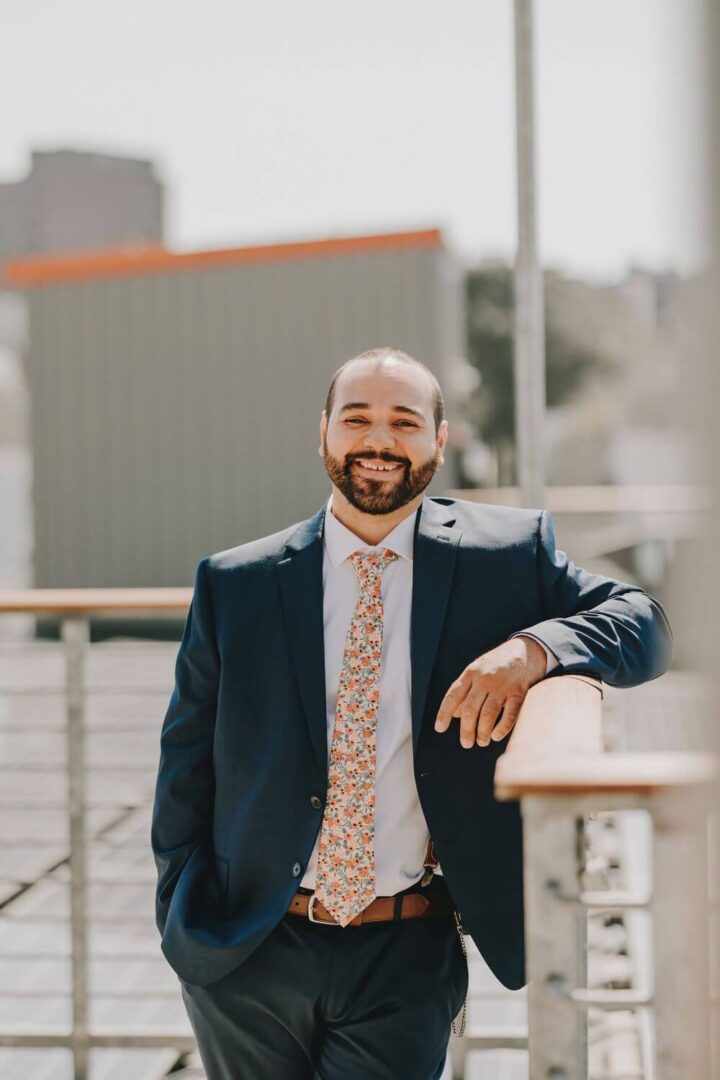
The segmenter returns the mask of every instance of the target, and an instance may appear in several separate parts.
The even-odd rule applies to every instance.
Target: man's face
[[[320,426],[321,444],[319,449],[333,484],[357,510],[374,515],[388,514],[408,504],[426,488],[439,465],[443,463],[443,450],[447,437],[447,423],[443,420],[436,435],[433,414],[432,388],[423,370],[401,362],[359,361],[350,365],[338,379],[331,416],[323,415]]]

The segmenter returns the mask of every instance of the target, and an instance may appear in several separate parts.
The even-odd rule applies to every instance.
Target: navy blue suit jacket
[[[226,975],[260,944],[286,912],[311,853],[320,825],[328,783],[322,599],[323,508],[310,519],[273,535],[203,559],[198,565],[194,593],[176,663],[176,683],[162,728],[151,838],[158,873],[156,912],[162,950],[177,974],[190,984],[204,986]],[[523,630],[548,645],[560,663],[547,677],[570,672],[593,673],[612,686],[630,687],[662,675],[672,659],[672,633],[661,605],[640,588],[577,568],[557,547],[550,513],[441,498],[425,498],[416,520],[411,627],[412,712],[415,776],[421,804],[447,881],[464,924],[493,971],[508,988],[525,985],[521,817],[518,802],[497,802],[493,793],[494,766],[511,737],[467,750],[460,747],[456,727],[444,735],[434,732],[434,717],[449,686],[471,660]]]

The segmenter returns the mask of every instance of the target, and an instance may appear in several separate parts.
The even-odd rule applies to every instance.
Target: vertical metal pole
[[[708,1003],[710,1034],[710,1073],[712,1077],[720,1078],[720,778],[718,778],[712,797],[712,807],[708,821],[707,845],[708,855],[708,894],[709,908],[708,919],[710,946],[708,956],[709,991],[710,999]]]
[[[701,432],[696,459],[703,462],[702,479],[707,482],[712,494],[702,548],[691,551],[695,575],[701,566],[702,599],[699,595],[682,628],[687,643],[691,626],[697,627],[696,637],[690,640],[692,655],[702,657],[701,668],[711,694],[710,708],[715,732],[720,714],[720,688],[717,677],[716,613],[720,602],[720,567],[716,556],[720,534],[720,427],[717,423],[717,403],[720,398],[720,364],[718,360],[718,342],[720,338],[720,307],[716,301],[720,291],[720,11],[716,0],[703,0],[700,27],[703,44],[700,67],[703,91],[703,145],[706,155],[703,161],[706,182],[703,186],[704,233],[708,238],[708,266],[705,274],[700,378],[695,385],[701,389],[693,397],[693,429]],[[720,781],[719,777],[715,787],[711,839],[712,925],[710,957],[711,985],[710,1019],[711,1041],[711,1077],[720,1077]],[[692,465],[692,482],[697,482],[697,471]]]
[[[62,621],[62,638],[64,645],[66,669],[66,679],[70,864],[71,951],[73,998],[73,1017],[72,1046],[74,1065],[74,1080],[89,1080],[88,1019],[86,886],[85,837],[85,775],[84,708],[85,702],[84,669],[85,652],[89,639],[89,620],[82,618],[67,618]]]
[[[545,395],[544,301],[542,274],[539,263],[536,216],[536,184],[534,99],[533,0],[514,0],[515,24],[517,207],[518,234],[515,274],[514,386],[515,390],[516,477],[520,490],[522,505],[539,508],[543,506],[545,477],[545,448],[544,429]]]
[[[557,901],[552,895],[550,882],[567,896],[578,896],[582,837],[572,802],[527,796],[521,802],[524,828],[525,910],[529,1025],[530,1080],[586,1080],[588,1067],[587,1016],[585,1010],[578,1010],[567,997],[573,989],[587,986],[587,936],[585,911]]]
[[[656,795],[653,807],[653,903],[656,1062],[658,1080],[683,1080],[712,1076],[710,1069],[709,976],[709,923],[706,832],[710,793],[703,787]]]

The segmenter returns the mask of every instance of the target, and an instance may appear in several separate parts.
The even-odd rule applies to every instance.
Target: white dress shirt
[[[405,518],[377,546],[364,543],[332,514],[332,494],[327,503],[324,528],[323,573],[323,610],[328,757],[332,743],[339,680],[346,637],[359,594],[359,578],[348,558],[358,550],[378,552],[387,547],[400,557],[386,566],[382,576],[383,626],[376,736],[375,854],[377,895],[392,895],[414,884],[422,875],[429,832],[419,800],[413,770],[411,699],[410,627],[413,566],[413,547],[416,513]],[[301,884],[310,890],[315,888],[319,833]],[[545,645],[549,669],[556,661]]]
[[[386,566],[382,576],[383,626],[376,739],[375,848],[377,895],[393,895],[420,879],[429,833],[420,804],[413,772],[411,705],[410,626],[415,513],[401,521],[377,546],[364,543],[332,514],[332,495],[325,513],[323,565],[323,602],[328,753],[332,743],[339,679],[346,637],[359,594],[359,578],[348,558],[356,551],[390,549],[400,557]],[[315,888],[319,835],[301,884],[309,888]]]

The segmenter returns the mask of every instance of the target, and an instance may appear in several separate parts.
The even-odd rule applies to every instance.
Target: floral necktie
[[[345,926],[376,897],[374,828],[376,751],[376,731],[383,627],[382,574],[385,566],[399,557],[394,551],[384,549],[380,552],[358,551],[349,558],[359,577],[360,592],[348,631],[340,674],[334,728],[330,753],[327,800],[321,828],[315,893],[318,899],[341,925]]]

